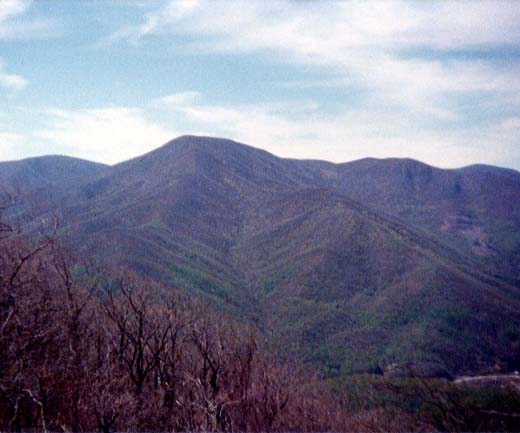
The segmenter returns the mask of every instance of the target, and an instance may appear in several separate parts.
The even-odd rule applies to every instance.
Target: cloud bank
[[[290,113],[273,114],[251,104],[250,109],[196,106],[184,109],[184,114],[213,130],[220,131],[219,124],[230,124],[239,137],[253,144],[273,149],[273,138],[278,137],[285,155],[298,145],[305,157],[362,154],[358,150],[363,149],[364,155],[406,155],[449,166],[472,162],[482,156],[488,161],[504,164],[513,159],[520,160],[518,131],[509,129],[512,136],[505,135],[500,125],[507,119],[517,115],[520,98],[520,64],[518,52],[520,37],[520,9],[517,2],[496,1],[460,2],[380,1],[316,2],[277,1],[215,2],[201,0],[168,1],[146,15],[141,22],[123,29],[113,35],[114,39],[125,40],[145,46],[157,37],[185,38],[184,48],[193,52],[241,55],[267,55],[274,61],[304,65],[327,73],[324,79],[278,84],[296,88],[329,87],[354,90],[362,95],[353,106],[347,106],[327,119],[314,120],[318,113],[301,125],[290,120]],[[325,143],[335,142],[338,147],[320,155],[301,145],[309,135]]]
[[[87,95],[104,93],[100,100],[48,103],[44,100],[28,114],[39,121],[31,123],[32,130],[1,129],[8,144],[7,134],[17,135],[19,153],[65,153],[112,163],[144,153],[180,134],[201,133],[232,138],[286,157],[325,159],[338,162],[364,157],[410,157],[447,168],[480,162],[520,168],[520,49],[520,7],[517,1],[447,1],[431,2],[398,0],[325,2],[180,0],[176,1],[117,3],[117,13],[100,25],[100,20],[89,21],[86,42],[71,43],[72,35],[60,36],[59,50],[70,49],[75,56],[100,54],[100,67],[110,66],[112,58],[122,65],[117,78],[121,86],[106,84],[105,93],[92,89],[80,90]],[[20,0],[0,0],[0,41],[15,40],[24,28],[40,34],[48,18],[40,12],[37,19],[27,12],[37,4]],[[237,87],[232,100],[218,86],[232,86],[241,69],[226,68],[230,76],[223,77],[210,69],[215,59],[232,64],[233,59],[260,66],[256,78],[272,90],[267,96]],[[16,70],[6,55],[0,66],[0,85],[7,95],[26,93],[34,88],[45,89],[45,83],[30,82]],[[205,70],[183,78],[181,86],[165,73],[164,64],[178,61]],[[123,93],[151,79],[145,74],[159,72],[162,91]],[[87,85],[104,85],[102,72],[89,65],[90,79],[75,81]],[[266,74],[268,68],[283,71],[299,70],[299,75]],[[95,4],[87,3],[87,11],[96,11]],[[144,57],[151,60],[144,65],[137,63]]]

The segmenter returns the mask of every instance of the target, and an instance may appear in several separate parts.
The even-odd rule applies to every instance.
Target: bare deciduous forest
[[[54,236],[42,237],[36,244],[4,221],[1,226],[0,261],[0,429],[10,431],[40,430],[48,431],[290,431],[344,430],[354,426],[330,395],[320,391],[312,374],[294,365],[284,365],[261,349],[261,340],[252,328],[218,315],[203,304],[128,271],[120,271],[108,279],[97,271],[75,264]]]

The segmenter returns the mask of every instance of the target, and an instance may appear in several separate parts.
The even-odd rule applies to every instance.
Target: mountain
[[[366,159],[344,165],[339,181],[335,186],[341,192],[383,213],[394,216],[410,224],[430,231],[461,251],[481,257],[488,272],[500,275],[516,285],[520,285],[520,206],[520,173],[513,170],[481,165],[477,165],[455,170],[443,170],[411,160],[388,159],[384,160]]]
[[[21,189],[21,193],[47,186],[58,187],[64,184],[80,180],[97,174],[108,166],[81,159],[57,155],[52,156],[34,157],[16,161],[0,162],[0,179],[3,185],[15,186]],[[22,185],[26,191],[23,191]]]
[[[481,372],[498,366],[504,370],[520,367],[520,172],[493,167],[474,166],[448,171],[407,159],[364,159],[343,164],[283,159],[264,151],[224,139],[183,136],[150,153],[112,167],[84,166],[80,171],[64,159],[60,167],[38,170],[41,182],[27,181],[28,191],[44,182],[53,192],[52,198],[72,228],[66,241],[87,255],[96,255],[116,265],[123,264],[170,285],[184,287],[247,320],[254,321],[286,356],[298,356],[330,373],[387,370],[399,365],[415,365],[427,374],[451,374]],[[13,177],[0,166],[0,178],[8,187]]]
[[[29,158],[17,161],[0,162],[0,200],[5,201],[15,197],[23,197],[26,203],[32,205],[40,205],[58,200],[68,189],[72,188],[80,182],[95,176],[109,166],[72,157],[54,155],[48,156]]]

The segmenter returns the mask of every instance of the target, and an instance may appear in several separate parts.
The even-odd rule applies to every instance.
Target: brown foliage
[[[0,430],[87,431],[291,431],[344,430],[348,428],[348,420],[329,395],[319,392],[313,376],[294,366],[282,365],[260,348],[259,338],[252,329],[216,314],[203,304],[128,271],[120,272],[116,278],[100,278],[100,274],[74,264],[53,236],[43,237],[36,243],[26,238],[4,221],[0,226]]]

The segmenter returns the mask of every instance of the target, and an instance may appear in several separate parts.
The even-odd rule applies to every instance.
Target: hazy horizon
[[[497,165],[493,165],[481,163],[473,163],[466,165],[455,167],[445,167],[433,165],[421,160],[405,157],[398,158],[396,157],[384,157],[380,158],[367,156],[346,161],[340,161],[336,162],[324,159],[304,158],[298,158],[284,157],[265,149],[260,148],[248,143],[244,143],[223,137],[197,136],[200,137],[204,137],[220,139],[232,141],[240,145],[244,145],[258,150],[265,151],[279,158],[291,160],[291,159],[296,160],[319,161],[337,165],[350,163],[366,159],[381,160],[390,160],[394,159],[409,160],[413,160],[418,162],[435,168],[439,168],[445,170],[454,170],[466,168],[472,166],[476,166],[480,165],[512,170],[520,172],[518,169]],[[157,150],[175,140],[184,136],[192,136],[188,134],[177,136],[157,147],[139,155],[135,155],[127,159],[111,164],[80,157],[77,157],[65,154],[44,154],[36,156],[27,156],[16,159],[0,160],[0,163],[8,163],[47,157],[55,157],[72,158],[104,165],[111,167],[143,156],[153,151]]]

